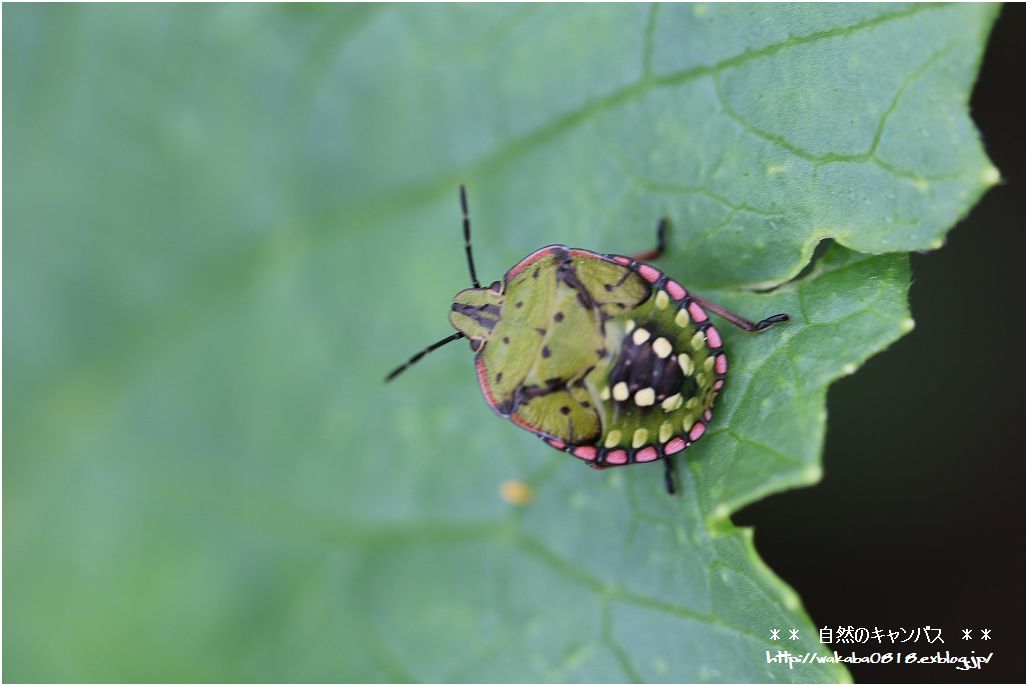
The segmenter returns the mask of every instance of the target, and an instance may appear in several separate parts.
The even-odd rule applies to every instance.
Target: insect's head
[[[454,298],[449,316],[450,324],[470,341],[472,349],[477,351],[491,337],[493,330],[500,319],[504,300],[501,283],[497,281],[487,288],[474,287],[460,291]]]

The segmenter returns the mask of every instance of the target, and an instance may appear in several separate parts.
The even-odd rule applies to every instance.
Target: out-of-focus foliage
[[[730,512],[767,493],[818,480],[826,387],[908,329],[906,259],[891,252],[931,248],[998,176],[981,150],[965,106],[994,9],[983,5],[714,6],[24,5],[4,7],[5,259],[4,676],[8,681],[538,681],[846,680],[839,665],[767,665],[770,627],[798,627],[793,652],[821,649],[796,596],[764,567]],[[595,474],[492,415],[479,396],[466,346],[447,347],[386,388],[382,375],[422,345],[446,334],[449,297],[466,284],[455,187],[469,184],[480,274],[489,281],[540,244],[561,242],[601,251],[628,252],[649,247],[658,216],[673,220],[672,250],[661,266],[688,286],[753,318],[786,310],[795,320],[755,338],[724,330],[733,369],[710,432],[679,461],[680,497],[662,494],[659,464]],[[534,488],[534,501],[519,508],[499,498],[498,484],[513,477]],[[797,281],[820,239],[838,241]]]

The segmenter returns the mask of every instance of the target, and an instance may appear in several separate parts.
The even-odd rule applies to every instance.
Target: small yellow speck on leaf
[[[502,482],[499,488],[499,492],[502,499],[508,503],[515,505],[522,506],[526,505],[532,501],[534,494],[532,488],[522,481],[515,479],[510,479]]]

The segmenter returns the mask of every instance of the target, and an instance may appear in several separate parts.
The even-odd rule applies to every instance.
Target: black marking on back
[[[630,268],[626,268],[624,275],[620,278],[618,282],[614,284],[604,284],[604,289],[608,292],[612,292],[616,288],[622,287],[626,280],[638,272]],[[623,264],[618,266],[624,266]]]
[[[576,379],[562,379],[558,377],[547,378],[542,385],[531,384],[518,386],[514,391],[512,399],[499,404],[496,409],[505,416],[512,414],[523,404],[535,398],[557,392],[570,390],[572,388],[586,388],[585,378],[595,369],[595,364],[584,370]],[[591,407],[589,402],[580,402],[581,407]]]
[[[590,293],[578,276],[569,255],[557,268],[556,277],[558,281],[564,283],[576,291],[576,295],[581,305],[585,308],[590,310],[596,307],[595,303]]]
[[[563,389],[564,385],[560,378],[550,378],[545,381],[545,385],[524,385],[518,386],[515,390],[513,400],[513,405],[510,412],[514,411],[523,404],[535,398],[547,395]]]
[[[579,302],[583,308],[594,311],[599,327],[600,333],[603,334],[605,322],[612,318],[604,308],[600,307],[591,293],[579,277],[569,251],[565,250],[554,254],[559,255],[562,260],[557,268],[555,276],[558,283],[562,283],[573,289]],[[626,280],[636,274],[630,268],[626,268],[625,273],[616,284],[604,284],[605,290],[610,291],[624,284]],[[626,309],[626,305],[620,301],[612,303],[620,310]],[[555,316],[555,321],[561,321]]]

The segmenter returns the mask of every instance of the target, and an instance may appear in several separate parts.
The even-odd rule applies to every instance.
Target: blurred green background
[[[650,472],[577,484],[593,476],[496,421],[478,397],[463,346],[419,368],[414,386],[381,388],[383,372],[446,332],[447,299],[467,282],[456,212],[456,184],[469,182],[480,275],[497,275],[537,246],[555,241],[626,253],[650,239],[654,217],[680,208],[658,192],[636,194],[585,167],[598,137],[612,158],[633,148],[602,125],[555,148],[578,164],[556,165],[538,147],[576,123],[564,113],[635,82],[640,67],[622,57],[643,52],[649,12],[620,6],[571,15],[562,25],[533,7],[430,8],[363,6],[4,6],[5,255],[4,678],[9,681],[428,680],[670,678],[659,660],[633,661],[610,646],[667,623],[667,636],[683,628],[651,610],[595,602],[590,589],[563,585],[551,566],[515,566],[512,548],[532,546],[504,525],[511,513],[494,488],[506,478],[553,478],[553,510],[536,511],[535,529],[553,528],[544,513],[594,507],[625,478],[634,515],[653,525],[632,553],[650,559],[688,550],[758,568],[740,542],[710,544],[704,532],[664,527],[672,504],[647,501],[660,487]],[[791,240],[767,246],[770,266],[730,250],[705,257],[683,249],[675,265],[710,287],[782,279],[804,264],[792,226],[782,225]],[[752,595],[731,600],[767,620],[806,622],[787,590],[757,573]],[[688,660],[732,666],[752,659],[758,638],[741,653],[728,641]],[[656,566],[660,584],[701,587],[687,569]],[[562,532],[555,540],[572,560],[580,543]],[[461,589],[460,599],[436,594],[440,578]],[[581,648],[582,633],[602,635],[604,648]],[[684,674],[714,680],[746,675],[729,671]],[[797,672],[779,678],[825,679],[833,675]],[[507,94],[507,98],[475,98],[475,88]],[[524,447],[504,451],[496,437]]]

